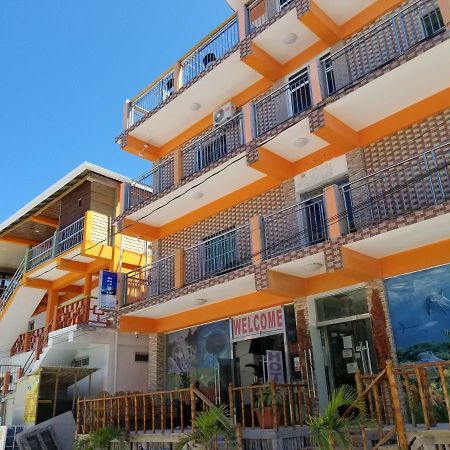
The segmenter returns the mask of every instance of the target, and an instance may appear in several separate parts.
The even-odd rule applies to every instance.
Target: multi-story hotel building
[[[116,140],[123,150],[139,156],[153,168],[134,181],[122,183],[119,212],[114,222],[120,235],[152,243],[152,262],[133,268],[116,244],[113,270],[126,272],[116,313],[110,316],[120,332],[148,339],[148,379],[144,381],[147,394],[107,396],[78,401],[78,432],[84,434],[101,426],[114,425],[130,431],[185,430],[197,408],[196,394],[202,402],[228,403],[233,417],[245,430],[256,427],[255,411],[263,412],[264,385],[275,379],[284,388],[277,394],[272,383],[269,403],[275,411],[281,403],[283,415],[260,427],[304,424],[305,413],[324,406],[331,391],[344,384],[355,384],[355,374],[361,374],[372,389],[389,377],[390,402],[383,389],[372,392],[378,421],[398,427],[373,442],[386,442],[397,432],[400,448],[405,448],[405,437],[399,426],[398,394],[391,363],[433,364],[450,359],[449,327],[450,303],[450,79],[449,0],[261,0],[227,0],[235,13],[124,107],[123,131]],[[420,388],[429,372],[418,370]],[[420,390],[421,405],[427,404],[424,391]],[[432,422],[424,411],[425,427]],[[54,301],[50,290],[47,310]],[[144,390],[138,385],[127,390]]]
[[[235,13],[124,107],[123,131],[117,139],[122,149],[153,163],[152,168],[124,189],[118,226],[122,234],[152,241],[153,263],[128,273],[118,317],[119,330],[149,335],[149,390],[185,389],[191,382],[217,401],[230,402],[228,384],[244,387],[268,382],[271,377],[270,358],[282,358],[277,379],[286,383],[307,382],[309,395],[324,405],[331,390],[345,383],[354,384],[355,371],[373,375],[384,368],[387,362],[422,362],[449,359],[447,312],[450,308],[450,233],[449,194],[450,45],[448,28],[450,9],[449,0],[343,0],[259,0],[252,2],[228,0]]]
[[[75,410],[76,398],[100,393],[145,389],[148,375],[148,343],[145,336],[130,334],[118,334],[114,321],[108,320],[100,298],[99,280],[105,271],[119,272],[149,263],[148,243],[110,231],[119,209],[120,188],[130,179],[85,162],[49,188],[0,225],[0,267],[7,284],[0,294],[0,425],[26,426],[41,422],[67,411]]]

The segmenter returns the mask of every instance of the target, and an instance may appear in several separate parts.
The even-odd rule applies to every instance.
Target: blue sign
[[[116,309],[117,301],[118,273],[106,271],[100,271],[100,287],[99,304],[99,308],[107,310]]]

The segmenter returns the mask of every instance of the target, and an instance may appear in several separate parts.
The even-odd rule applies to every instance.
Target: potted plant
[[[272,390],[270,386],[266,386],[261,393],[257,392],[256,399],[256,414],[261,428],[269,429],[274,428],[275,423],[274,418],[272,400]],[[280,424],[281,414],[281,410],[279,407],[281,403],[281,395],[279,391],[275,389],[275,397],[276,411],[277,423]]]
[[[123,431],[117,429],[105,427],[91,433],[86,437],[81,438],[76,441],[74,445],[74,450],[107,450],[111,448],[115,450],[127,449],[126,437]],[[113,442],[114,446],[110,446]]]
[[[323,413],[315,417],[310,417],[307,421],[307,425],[309,429],[310,438],[314,447],[319,450],[335,450],[337,447],[341,449],[350,449],[352,445],[350,430],[366,425],[370,422],[366,416],[366,405],[364,399],[360,399],[355,388],[348,385],[343,385],[332,393],[328,404]]]
[[[209,450],[217,450],[219,441],[222,437],[230,450],[236,446],[236,437],[231,424],[227,407],[224,404],[217,407],[211,407],[207,410],[198,413],[194,422],[192,432],[177,443],[176,449],[181,450],[187,445],[198,450],[204,449]]]

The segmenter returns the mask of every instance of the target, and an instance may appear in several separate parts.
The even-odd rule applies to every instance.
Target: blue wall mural
[[[450,265],[447,265],[385,280],[385,284],[394,336],[399,362],[429,362],[450,359]]]
[[[229,321],[227,320],[191,328],[168,334],[167,337],[167,371],[168,375],[167,382],[169,388],[188,387],[190,383],[197,381],[203,386],[208,386],[214,382],[214,371],[218,364],[225,361],[230,365],[231,351]]]

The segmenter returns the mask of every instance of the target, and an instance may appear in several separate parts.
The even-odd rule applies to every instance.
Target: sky
[[[149,163],[120,149],[114,139],[121,132],[123,103],[149,84],[173,64],[212,30],[233,13],[224,0],[0,0],[0,152],[2,164],[0,183],[0,191],[3,198],[0,219],[0,223],[83,161],[87,161],[134,178],[149,169]]]

